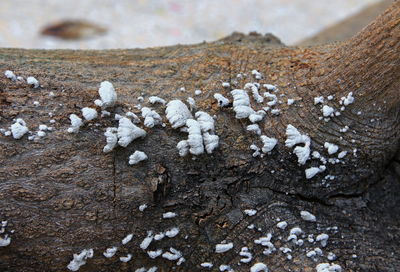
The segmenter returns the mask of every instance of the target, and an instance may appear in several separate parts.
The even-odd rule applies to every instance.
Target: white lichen
[[[152,259],[154,259],[158,257],[162,254],[162,250],[160,249],[153,251],[147,251],[148,256]]]
[[[169,251],[164,252],[162,255],[162,257],[171,261],[177,260],[181,258],[182,257],[182,253],[174,248],[170,247]]]
[[[274,94],[268,93],[270,92],[265,92],[264,95],[264,97],[268,98],[271,101],[267,102],[267,105],[271,107],[276,105],[278,101],[278,99],[276,95]]]
[[[283,230],[286,229],[286,228],[288,225],[286,221],[282,221],[282,222],[277,223],[277,225],[276,225],[278,228]]]
[[[314,105],[320,104],[324,103],[324,97],[322,96],[318,96],[320,97],[315,97],[314,100]]]
[[[324,233],[321,234],[320,234],[316,237],[316,241],[321,243],[322,248],[323,247],[326,247],[328,239],[329,239],[329,235]]]
[[[323,115],[324,117],[328,117],[333,116],[334,110],[335,109],[327,105],[324,105],[322,109]]]

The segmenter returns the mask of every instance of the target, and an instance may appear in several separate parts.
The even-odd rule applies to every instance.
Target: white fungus
[[[301,234],[302,233],[303,233],[302,229],[298,227],[295,227],[290,230],[290,235],[294,235],[293,234],[297,236]]]
[[[15,73],[9,70],[6,70],[4,74],[7,78],[13,81],[16,81],[17,79],[16,75],[14,74]]]
[[[105,152],[106,153],[112,151],[117,144],[118,142],[118,138],[117,133],[118,129],[114,127],[108,127],[105,132],[104,135],[106,137],[106,141],[107,143],[105,147],[104,145],[103,152]]]
[[[163,213],[163,219],[167,219],[176,217],[177,215],[176,213],[172,212],[165,212],[167,213]]]
[[[263,144],[263,147],[261,149],[263,153],[266,153],[272,151],[276,145],[278,141],[277,139],[268,137],[264,135],[261,135],[260,137]]]
[[[249,216],[254,216],[257,212],[257,210],[251,209],[246,209],[245,208],[244,213]]]
[[[126,244],[132,240],[133,236],[133,234],[128,234],[124,239],[123,237],[122,244],[126,245],[124,244]]]
[[[195,94],[196,96],[201,95],[202,91],[200,90],[195,90]]]
[[[256,70],[252,70],[251,73],[256,79],[261,79],[262,78],[262,74]]]
[[[189,105],[191,111],[192,110],[198,108],[196,107],[196,103],[194,99],[192,97],[188,97],[187,100],[186,100]]]
[[[183,157],[189,154],[189,145],[187,140],[183,140],[179,142],[178,142],[177,146],[178,152],[181,157]]]
[[[277,92],[278,90],[278,89],[275,85],[269,84],[263,84],[263,87],[270,91],[272,91]]]
[[[334,108],[330,107],[331,106],[324,105],[322,109],[323,115],[324,117],[328,117],[333,115],[332,114],[334,113]]]
[[[147,235],[141,243],[140,246],[141,249],[146,250],[150,244],[153,240],[154,236],[153,237],[153,232],[148,230]]]
[[[233,109],[236,113],[235,118],[239,119],[248,118],[250,115],[255,113],[255,112],[250,106],[250,100],[248,95],[245,90],[238,89],[236,89],[231,91],[234,100],[233,103]]]
[[[155,235],[154,236],[154,240],[159,241],[157,240],[161,240],[165,237],[165,233],[161,232]]]
[[[105,108],[114,106],[116,101],[117,101],[117,94],[111,82],[107,81],[103,81],[100,85],[98,92],[100,96],[101,100],[96,100],[95,103],[98,106]]]
[[[181,127],[185,125],[187,120],[192,118],[192,115],[187,107],[182,101],[178,100],[171,100],[167,105],[167,107],[165,111],[166,115],[167,118],[169,122],[174,129]]]
[[[340,159],[344,158],[347,154],[347,151],[342,151],[338,154],[338,158]]]
[[[353,96],[353,93],[351,92],[346,96],[348,97],[342,97],[340,103],[341,104],[345,105],[343,106],[348,106],[350,104],[354,103],[354,99],[355,100]]]
[[[199,122],[193,119],[189,119],[186,121],[186,125],[188,128],[188,133],[189,133],[187,142],[189,146],[189,152],[194,155],[199,155],[203,153],[204,153],[203,136],[202,138],[201,129]]]
[[[244,89],[249,89],[252,93],[254,100],[258,103],[263,103],[264,99],[259,93],[257,85],[253,83],[246,83],[244,87]]]
[[[267,272],[269,271],[267,265],[263,264],[265,263],[256,263],[250,268],[250,272]]]
[[[172,229],[166,231],[165,234],[167,237],[172,238],[176,236],[176,234],[177,236],[179,232],[179,228],[175,227],[174,228],[170,228]]]
[[[258,135],[261,135],[261,130],[259,126],[260,125],[254,124],[250,124],[252,125],[248,125],[246,128],[247,131],[252,132]]]
[[[251,155],[254,157],[260,156],[261,155],[260,151],[261,149],[254,144],[252,144],[251,146],[250,144],[250,149],[254,151],[255,152]]]
[[[85,264],[87,259],[93,257],[94,253],[93,249],[85,249],[80,252],[82,253],[77,254],[73,254],[73,260],[68,264],[67,268],[72,271],[78,271],[81,266]]]
[[[311,179],[312,178],[321,171],[319,167],[309,167],[311,168],[307,168],[305,171],[305,174],[307,179]]]
[[[141,109],[142,117],[145,118],[144,123],[145,126],[151,128],[158,124],[162,123],[162,119],[160,115],[156,112],[147,107],[144,107]]]
[[[230,103],[229,99],[226,98],[222,95],[218,93],[215,93],[214,96],[215,99],[217,100],[219,107],[225,107],[229,105]]]
[[[172,261],[177,260],[182,257],[182,253],[174,248],[171,247],[169,250],[171,250],[169,251],[171,252],[167,251],[162,254],[163,259],[164,258]]]
[[[214,132],[215,127],[214,124],[214,120],[208,113],[201,111],[199,111],[195,113],[195,116],[197,120],[199,123],[201,130],[203,133],[208,132]]]
[[[89,121],[94,119],[97,118],[98,114],[96,110],[96,109],[91,108],[87,107],[81,109],[83,117],[85,118],[85,120]]]
[[[16,119],[15,123],[11,125],[11,132],[14,139],[18,139],[22,138],[24,134],[26,134],[29,130],[26,125],[25,121],[23,119],[19,118],[17,119]]]
[[[112,248],[107,248],[105,252],[103,252],[103,254],[106,258],[110,258],[114,256],[117,251],[117,247],[110,247]]]
[[[320,97],[315,97],[314,100],[314,105],[316,105],[320,103],[322,103],[320,104],[324,103],[324,97],[322,96],[318,96]]]
[[[330,154],[331,155],[337,152],[339,148],[337,145],[327,142],[326,143],[325,141],[324,146],[327,150],[329,155]]]
[[[224,244],[217,244],[215,248],[215,252],[218,253],[223,253],[228,251],[232,249],[233,247],[233,243],[228,243]]]
[[[321,263],[316,266],[316,272],[341,272],[342,270],[342,269],[339,265],[335,264],[323,263]]]
[[[27,84],[34,86],[32,87],[34,88],[38,88],[39,86],[39,81],[35,78],[31,76],[29,77],[27,77]]]
[[[166,100],[163,99],[157,96],[150,96],[149,99],[148,99],[151,104],[159,103],[163,105],[167,104],[166,103]]]
[[[213,266],[213,264],[209,262],[204,262],[200,264],[201,267],[208,268],[212,268]]]
[[[302,219],[306,221],[312,222],[316,222],[316,217],[314,215],[307,211],[301,211],[300,214]]]
[[[118,144],[123,147],[125,147],[129,145],[132,141],[140,137],[142,137],[142,138],[146,136],[146,131],[138,127],[131,122],[128,118],[124,117],[122,117],[119,121],[119,126],[117,131],[117,135],[119,139]]]
[[[66,130],[70,133],[75,133],[79,132],[79,128],[83,125],[82,119],[75,114],[71,114],[69,117],[69,118],[71,122],[71,127]]]
[[[147,251],[148,256],[153,259],[157,258],[158,257],[162,254],[162,250],[160,249],[159,249],[155,251]]]
[[[228,265],[223,264],[219,266],[219,270],[222,272],[224,271],[233,272],[232,268]]]
[[[129,164],[132,165],[138,164],[140,162],[148,159],[148,157],[144,152],[140,151],[135,151],[131,156],[130,154],[129,160]]]
[[[245,257],[240,259],[240,262],[244,263],[248,263],[251,262],[252,258],[252,255],[248,248],[249,247],[242,247],[240,252],[239,255],[243,257]]]
[[[322,247],[325,247],[327,244],[328,238],[329,240],[329,235],[324,233],[321,234],[320,234],[316,237],[316,241],[321,243]]]
[[[288,105],[292,105],[295,101],[294,99],[288,99],[287,102]]]
[[[227,88],[231,87],[230,86],[230,83],[228,82],[223,82],[222,85],[222,87]]]
[[[270,92],[265,92],[263,95],[271,101],[267,102],[267,105],[271,107],[276,105],[278,103],[278,99],[276,95],[274,94],[268,93]]]
[[[278,228],[283,230],[286,229],[287,225],[288,225],[286,221],[282,221],[282,222],[277,223],[277,226]]]
[[[11,242],[11,237],[8,237],[6,234],[4,238],[0,237],[0,247],[4,247],[9,245]]]
[[[130,254],[128,254],[128,255],[124,257],[120,257],[120,261],[123,262],[128,262],[132,259],[132,255]]]

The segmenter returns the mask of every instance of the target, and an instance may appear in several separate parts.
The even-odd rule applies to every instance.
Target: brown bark
[[[18,140],[0,136],[0,220],[8,220],[7,232],[13,229],[11,245],[0,248],[0,270],[5,271],[66,271],[73,254],[92,247],[96,255],[78,271],[133,271],[140,267],[158,266],[159,271],[199,271],[201,262],[212,261],[216,272],[220,264],[229,264],[237,271],[249,271],[249,264],[238,265],[240,248],[247,245],[253,253],[253,262],[262,261],[273,271],[314,271],[316,264],[327,261],[327,252],[334,252],[339,258],[335,261],[346,271],[396,271],[400,269],[398,253],[399,223],[399,157],[392,159],[399,147],[400,103],[399,92],[399,2],[395,2],[381,17],[349,42],[333,46],[309,48],[287,48],[272,36],[243,35],[237,34],[220,41],[195,45],[146,49],[90,51],[0,49],[0,71],[10,69],[23,76],[33,75],[40,80],[42,88],[33,89],[24,84],[0,78],[0,128],[10,126],[13,118],[22,117],[32,130],[42,123],[48,123],[50,111],[56,120],[55,131],[39,141]],[[216,132],[220,137],[220,147],[211,155],[203,155],[196,158],[178,156],[175,145],[188,135],[169,128],[146,129],[149,136],[106,154],[102,153],[104,128],[117,125],[113,118],[103,118],[88,124],[76,135],[66,134],[69,113],[78,113],[82,107],[93,106],[99,84],[103,79],[112,81],[120,97],[113,113],[135,111],[138,96],[158,95],[169,100],[176,98],[184,101],[198,88],[204,92],[196,101],[199,109],[217,115]],[[227,80],[233,86],[238,72],[248,73],[255,68],[266,76],[261,82],[274,84],[289,98],[297,98],[295,105],[280,104],[280,117],[269,115],[261,125],[264,134],[279,139],[278,147],[262,159],[252,157],[248,146],[259,139],[245,131],[248,121],[236,120],[231,108],[220,110],[212,96],[217,91],[229,95],[220,85]],[[358,157],[346,156],[343,164],[328,165],[326,174],[337,176],[328,186],[318,178],[305,180],[304,169],[319,164],[315,159],[300,167],[292,150],[284,146],[286,124],[292,124],[312,138],[312,149],[326,154],[323,148],[324,141],[335,143],[345,150],[358,149]],[[181,251],[186,260],[181,266],[160,257],[153,260],[138,246],[149,229],[156,233],[175,226],[180,228],[179,236],[152,242],[150,250],[175,248]],[[312,104],[316,95],[335,95],[335,103],[351,90],[357,100],[339,116],[328,122],[319,121],[320,109]],[[330,237],[323,256],[314,261],[305,255],[307,251],[321,245],[306,242],[301,248],[286,241],[288,229],[298,225],[308,234],[328,233]],[[270,232],[277,251],[269,256],[262,255],[262,247],[252,241]],[[150,160],[135,166],[128,166],[128,156],[138,149],[148,154]],[[222,254],[214,254],[214,246],[224,240],[234,243],[234,249]],[[317,215],[317,223],[304,222],[299,215],[300,210],[307,210]],[[110,246],[119,246],[119,252],[110,260],[101,255]],[[283,232],[275,227],[277,217],[288,222],[289,228]],[[278,250],[282,246],[292,247],[292,261]],[[178,218],[160,219],[165,211],[178,212]],[[134,234],[133,240],[125,246],[120,242],[129,232]],[[133,255],[132,261],[123,264],[118,258],[129,253]],[[248,208],[257,210],[257,216],[247,217],[242,211]],[[150,207],[141,214],[137,207],[146,202]],[[348,124],[352,130],[342,135],[338,130]],[[162,114],[165,108],[157,105],[156,110]],[[47,96],[51,90],[55,93],[54,99]],[[249,224],[254,224],[256,229],[248,230]],[[34,106],[32,101],[40,101],[40,106]]]

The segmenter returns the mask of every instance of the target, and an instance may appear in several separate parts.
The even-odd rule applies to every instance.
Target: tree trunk
[[[400,271],[399,243],[400,211],[400,156],[394,157],[399,148],[400,106],[399,83],[400,8],[397,0],[388,10],[360,33],[346,43],[314,48],[287,48],[272,36],[242,35],[236,34],[217,42],[147,49],[92,51],[0,49],[0,70],[9,69],[22,76],[35,76],[42,86],[35,89],[22,82],[0,78],[0,128],[8,128],[15,118],[23,118],[31,131],[54,118],[53,131],[36,141],[0,136],[0,220],[7,220],[6,233],[11,239],[10,245],[0,248],[0,271],[66,271],[73,255],[91,247],[95,253],[78,271],[134,271],[138,268],[157,266],[160,271],[200,271],[202,262],[214,263],[213,271],[218,271],[221,264],[229,265],[236,271],[248,271],[255,262],[263,262],[273,271],[314,271],[317,263],[334,262],[346,271]],[[148,136],[133,142],[126,148],[119,147],[110,153],[103,153],[105,128],[118,125],[113,117],[100,118],[85,124],[77,134],[67,134],[70,113],[79,114],[82,107],[93,107],[99,85],[104,80],[112,81],[118,93],[118,102],[111,113],[140,112],[136,107],[139,95],[145,98],[143,105],[153,108],[162,115],[166,127],[146,128]],[[228,89],[222,87],[221,82],[229,82],[233,88],[242,88],[244,83],[256,81],[279,86],[280,116],[268,114],[260,125],[263,134],[278,139],[278,145],[267,156],[254,158],[249,147],[253,142],[260,146],[259,137],[245,130],[250,121],[237,120],[231,107],[219,108],[212,95],[218,91],[231,99]],[[171,128],[164,114],[165,106],[148,106],[147,99],[150,95],[157,95],[168,100],[195,97],[198,109],[216,116],[216,133],[220,138],[219,148],[212,154],[180,157],[176,148],[178,142],[187,138],[187,134]],[[289,123],[311,137],[311,149],[329,158],[336,158],[338,154],[328,155],[324,142],[334,143],[349,153],[338,164],[327,163],[325,172],[306,180],[304,170],[322,164],[315,158],[300,166],[292,149],[285,146],[285,130]],[[150,231],[157,233],[176,226],[181,230],[176,237],[153,241],[147,249],[168,251],[171,246],[181,251],[186,261],[180,265],[161,257],[152,259],[138,246]],[[329,121],[322,119],[321,105],[314,105],[314,97],[323,95],[328,104],[338,110],[340,98],[353,91],[355,102]],[[277,250],[267,257],[263,253],[263,247],[253,241],[271,232],[273,243]],[[304,231],[304,245],[300,246],[287,239],[290,229],[296,225]],[[136,150],[144,151],[150,159],[133,166],[128,164],[128,157]],[[325,233],[330,236],[326,247],[307,239],[308,235]],[[241,247],[246,247],[253,253],[253,261],[239,265]],[[215,254],[215,245],[224,241],[233,243],[233,248],[225,253]],[[304,209],[318,217],[316,222],[305,221],[299,215]],[[104,258],[103,251],[116,245],[119,249],[113,258]],[[318,246],[323,250],[323,256],[307,257],[306,253]],[[254,68],[264,75],[263,80],[254,80],[250,73]],[[130,232],[134,238],[124,246],[120,241]],[[279,219],[289,224],[283,231],[275,226]],[[175,218],[163,219],[162,214],[169,211],[177,213]],[[118,260],[129,253],[134,256],[127,264]],[[257,209],[256,216],[247,216],[244,209]],[[329,251],[337,255],[333,262],[327,259]],[[292,106],[286,105],[287,97],[297,100]],[[146,203],[149,207],[141,213],[137,207]],[[292,253],[282,253],[279,247],[289,247]],[[193,96],[196,89],[204,91],[200,96]],[[343,134],[339,130],[347,125],[350,129]],[[236,78],[238,73],[246,73],[248,77]],[[327,175],[335,176],[333,180],[323,178]]]

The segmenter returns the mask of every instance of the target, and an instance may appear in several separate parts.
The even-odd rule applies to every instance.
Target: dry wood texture
[[[134,271],[138,268],[157,266],[160,271],[200,271],[202,262],[213,262],[215,272],[221,264],[231,265],[235,271],[247,271],[255,261],[266,263],[271,271],[314,271],[318,263],[326,262],[329,251],[337,255],[335,262],[346,271],[399,271],[400,205],[399,189],[400,156],[394,157],[399,148],[400,109],[399,78],[400,27],[399,4],[397,0],[387,11],[349,42],[332,46],[305,48],[284,47],[275,37],[237,34],[213,43],[147,49],[88,51],[0,49],[0,71],[9,69],[22,76],[36,76],[42,87],[34,89],[23,82],[16,82],[0,77],[0,128],[11,126],[13,118],[23,118],[33,132],[39,124],[55,119],[54,131],[36,141],[0,136],[0,219],[8,221],[6,231],[12,238],[10,246],[0,247],[0,271],[66,271],[73,254],[89,248],[94,249],[94,256],[78,271]],[[119,96],[112,113],[139,112],[135,107],[139,96],[157,95],[168,100],[179,99],[185,101],[198,88],[204,92],[196,98],[197,108],[216,116],[216,132],[220,138],[220,147],[211,155],[180,158],[175,145],[188,134],[171,129],[165,117],[163,106],[151,106],[163,116],[168,127],[146,128],[147,137],[133,142],[126,148],[118,148],[107,154],[103,153],[105,127],[118,125],[111,116],[86,123],[78,134],[67,134],[69,113],[79,113],[81,108],[94,105],[99,85],[104,80],[112,81]],[[265,76],[260,82],[276,85],[284,95],[279,117],[269,114],[260,124],[263,133],[280,141],[274,150],[263,158],[253,158],[249,146],[260,139],[245,130],[249,122],[235,119],[232,108],[220,109],[212,95],[217,91],[231,97],[220,83],[225,81],[242,88],[245,82],[253,82],[250,73],[255,68]],[[295,155],[284,145],[286,127],[290,123],[312,138],[312,150],[325,154],[324,142],[334,143],[350,153],[338,164],[327,164],[327,171],[308,181],[303,173],[306,168],[321,164],[315,159],[303,166],[299,166]],[[151,242],[149,250],[176,248],[181,251],[186,261],[180,265],[161,257],[152,260],[139,246],[149,230],[157,233],[178,226],[181,232],[175,237]],[[340,107],[337,101],[352,91],[356,100],[342,114],[327,122],[319,120],[322,110],[312,102],[315,96],[335,95],[331,104]],[[268,256],[262,255],[263,247],[253,241],[270,232],[277,251]],[[286,240],[290,228],[300,226],[306,235],[303,247]],[[136,150],[143,150],[150,159],[135,166],[128,165],[128,157]],[[307,235],[325,233],[330,236],[326,247],[308,241]],[[246,245],[254,255],[252,263],[238,265],[241,258],[238,253]],[[234,248],[226,253],[215,254],[215,245],[224,241],[233,242]],[[300,216],[300,210],[310,211],[317,216],[317,223],[303,221]],[[306,258],[306,253],[316,247],[321,247],[325,256]],[[120,247],[113,258],[105,258],[102,253],[111,246]],[[168,211],[176,212],[178,217],[162,220],[162,214]],[[289,223],[285,231],[276,227],[278,218]],[[124,246],[120,241],[129,233],[133,233],[133,240]],[[130,262],[123,263],[118,258],[130,253],[134,256]],[[251,217],[243,213],[243,209],[257,209],[257,214]],[[292,248],[291,257],[281,252],[280,247]],[[138,206],[145,203],[150,207],[139,213]],[[321,181],[327,174],[335,176],[335,180]],[[237,73],[248,73],[248,78],[237,79]],[[287,97],[296,99],[295,105],[286,104]],[[351,128],[346,134],[338,131],[346,125]],[[351,153],[357,147],[357,158]]]

